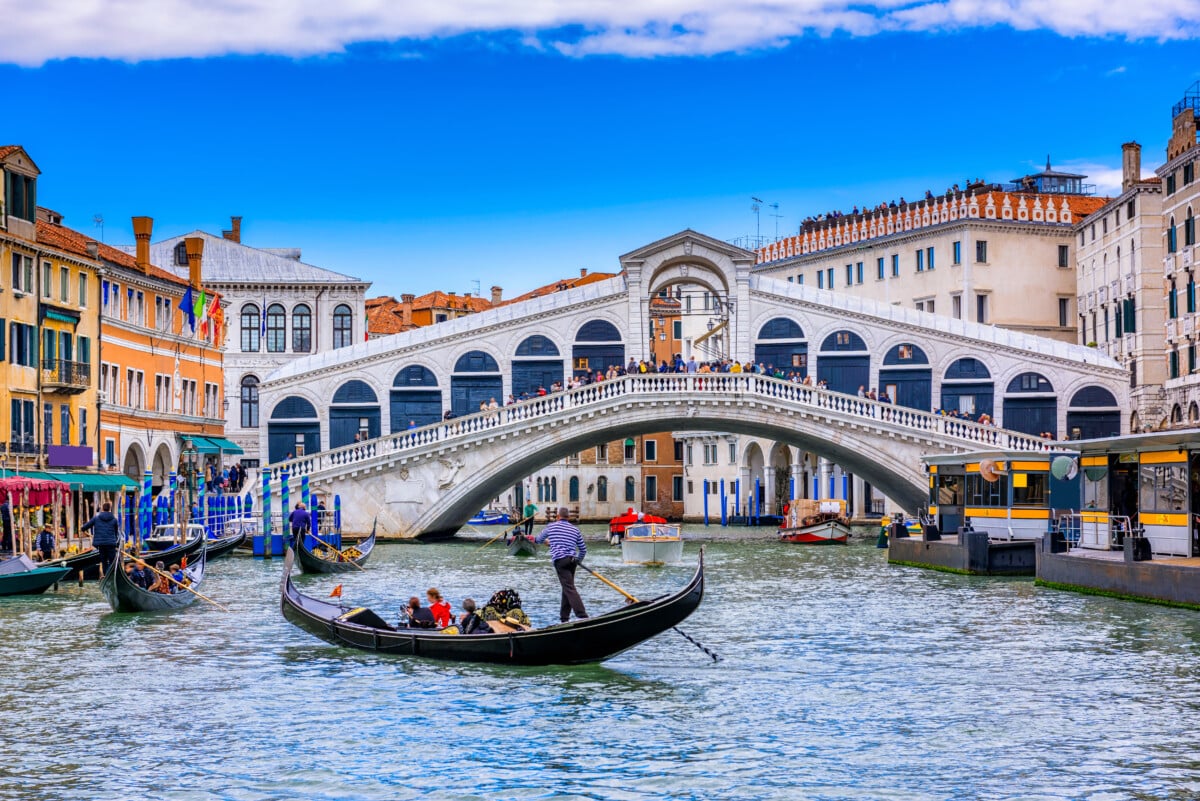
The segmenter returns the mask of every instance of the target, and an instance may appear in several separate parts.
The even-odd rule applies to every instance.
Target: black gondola
[[[121,550],[112,568],[102,581],[100,586],[102,593],[109,602],[114,611],[121,612],[159,611],[183,608],[193,603],[197,597],[195,593],[182,589],[175,593],[168,594],[149,591],[132,583],[124,572],[124,563],[129,557]],[[194,588],[199,586],[203,580],[205,568],[205,541],[201,538],[198,559],[194,565],[190,565],[185,569],[192,579],[190,586]],[[162,559],[151,562],[148,558],[147,563],[153,565]],[[165,562],[168,566],[173,562]]]
[[[533,538],[522,534],[516,534],[508,545],[508,554],[514,556],[531,556],[536,555],[537,545]]]
[[[205,559],[209,562],[226,555],[241,545],[246,540],[246,531],[242,530],[225,537],[210,539],[207,542]]]
[[[309,551],[305,542],[306,536],[296,537],[299,541],[295,546],[298,552],[298,560],[303,573],[341,573],[356,570],[355,565],[362,567],[368,559],[376,543],[376,521],[369,536],[354,546],[360,552],[359,556],[351,560],[340,559],[336,561],[322,558]]]
[[[173,562],[181,562],[185,557],[189,558],[193,556],[205,546],[206,538],[202,532],[186,542],[161,550],[149,550],[140,552],[139,557],[152,564],[160,560],[169,565]]]
[[[81,570],[85,580],[97,580],[100,576],[101,553],[95,548],[69,556],[47,561],[41,566],[69,568],[69,572],[64,580],[76,580]]]
[[[695,575],[685,587],[674,594],[629,604],[599,616],[538,629],[508,633],[457,635],[434,631],[393,627],[370,609],[346,607],[303,595],[293,585],[291,573],[294,556],[291,550],[287,553],[281,584],[281,604],[284,617],[297,626],[330,643],[389,654],[418,656],[441,660],[526,665],[578,664],[602,661],[674,627],[688,617],[701,603],[704,585],[703,548]]]

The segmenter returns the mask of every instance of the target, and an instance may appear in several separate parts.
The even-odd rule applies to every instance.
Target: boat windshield
[[[627,526],[625,534],[625,538],[669,538],[676,539],[680,537],[680,527],[675,525],[658,523],[640,523]]]

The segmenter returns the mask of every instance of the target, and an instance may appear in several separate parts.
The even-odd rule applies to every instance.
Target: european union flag
[[[184,312],[188,319],[189,325],[192,331],[195,332],[195,317],[193,296],[191,287],[189,286],[180,302],[179,306],[180,310]]]

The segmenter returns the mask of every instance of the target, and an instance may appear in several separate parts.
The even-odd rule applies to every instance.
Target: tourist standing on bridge
[[[587,549],[580,530],[569,522],[569,510],[565,507],[559,507],[557,511],[557,520],[548,524],[535,541],[539,543],[549,541],[550,556],[561,586],[560,620],[565,624],[573,611],[580,620],[587,617],[583,603],[574,583],[574,578],[577,564],[583,561]]]

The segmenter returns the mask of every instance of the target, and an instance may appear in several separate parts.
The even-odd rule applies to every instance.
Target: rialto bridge
[[[663,431],[718,431],[768,437],[826,457],[911,510],[920,504],[928,486],[919,461],[922,455],[992,447],[1038,450],[1046,445],[1036,434],[1108,435],[1127,425],[1128,375],[1113,359],[1087,348],[751,275],[754,254],[689,230],[623,255],[619,277],[292,362],[266,379],[260,387],[263,451],[270,454],[272,477],[308,475],[312,487],[342,494],[345,529],[363,532],[378,515],[380,530],[409,536],[451,533],[495,495],[546,464],[607,440]],[[697,287],[709,298],[730,359],[765,363],[827,383],[826,390],[755,374],[657,374],[623,377],[479,413],[480,405],[632,360],[652,359],[652,299],[670,297],[679,286]],[[990,415],[995,425],[981,425],[932,413],[940,408]],[[887,388],[895,403],[881,403],[857,397],[858,387]],[[444,410],[455,410],[455,419],[442,422]]]

